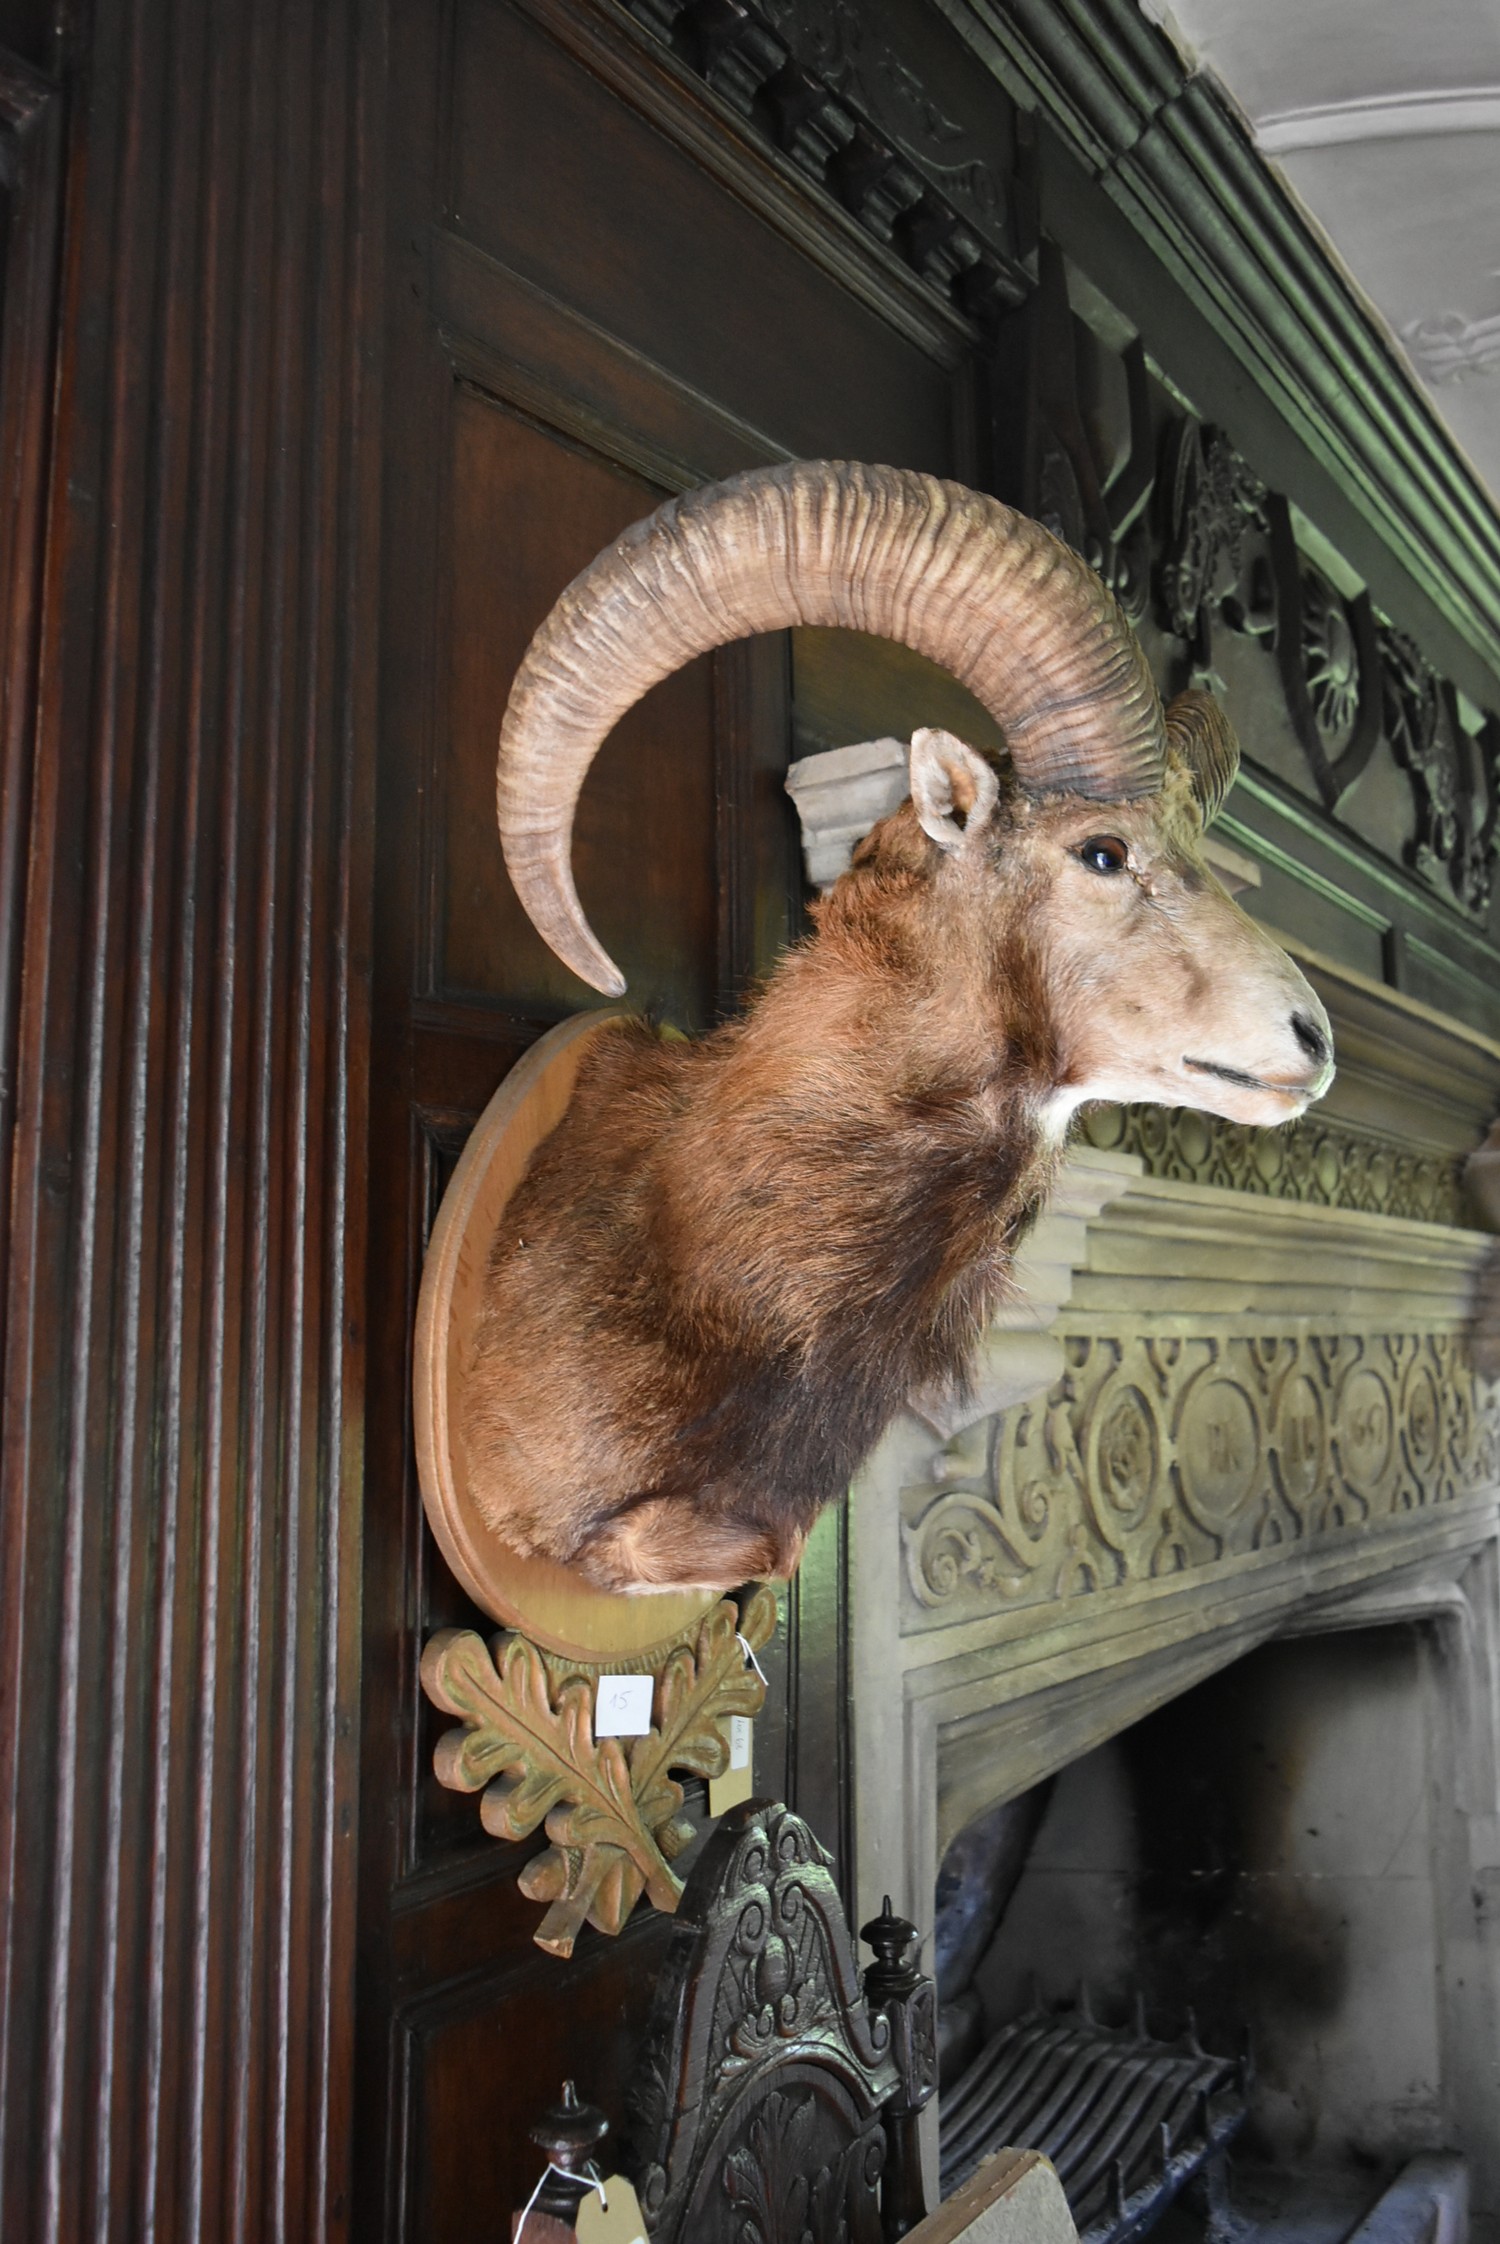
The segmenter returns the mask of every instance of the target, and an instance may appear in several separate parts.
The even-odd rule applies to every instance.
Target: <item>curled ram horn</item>
[[[842,626],[893,639],[945,667],[975,694],[1003,731],[1018,784],[1033,793],[1070,791],[1108,802],[1157,792],[1166,769],[1162,706],[1138,641],[1111,595],[1085,563],[1039,524],[964,486],[907,470],[834,462],[808,462],[751,471],[670,502],[626,532],[565,590],[531,642],[514,682],[500,737],[496,809],[508,869],[529,916],[556,953],[593,987],[618,995],[624,979],[592,934],[573,885],[570,857],[574,810],[591,760],[613,725],[653,685],[705,651],[757,633],[799,625]]]
[[[1210,694],[1192,688],[1177,695],[1167,707],[1165,718],[1169,760],[1177,762],[1188,772],[1206,829],[1218,813],[1238,773],[1240,754],[1238,740],[1226,713]]]

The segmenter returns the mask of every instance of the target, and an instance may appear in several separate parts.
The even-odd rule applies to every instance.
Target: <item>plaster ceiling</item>
[[[1176,35],[1185,50],[1214,72],[1248,119],[1262,154],[1275,163],[1387,324],[1426,394],[1495,496],[1500,496],[1500,0],[1170,0],[1139,0],[1144,13]]]

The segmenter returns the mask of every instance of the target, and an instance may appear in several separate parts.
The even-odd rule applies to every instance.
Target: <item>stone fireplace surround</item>
[[[1341,1074],[1291,1149],[1210,1123],[1136,1112],[1095,1117],[1026,1253],[1021,1294],[994,1326],[968,1403],[935,1402],[899,1421],[859,1480],[851,1511],[857,1890],[861,1913],[886,1894],[917,1922],[930,1922],[936,1873],[948,1843],[978,1815],[1038,1783],[1258,1645],[1278,1637],[1415,1620],[1429,1624],[1442,1707],[1430,1773],[1443,1845],[1438,1969],[1443,2116],[1472,2165],[1476,2209],[1500,2214],[1500,1777],[1495,1732],[1500,1581],[1500,1396],[1475,1370],[1468,1344],[1476,1283],[1496,1248],[1487,1231],[1429,1217],[1462,1215],[1461,1165],[1500,1106],[1500,1048],[1355,974],[1302,954],[1333,1020]]]

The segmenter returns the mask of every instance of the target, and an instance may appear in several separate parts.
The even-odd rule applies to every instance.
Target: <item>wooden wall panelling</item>
[[[802,264],[827,276],[842,293],[875,313],[881,333],[899,333],[936,362],[951,364],[976,340],[977,320],[936,285],[917,277],[900,249],[880,243],[809,170],[781,151],[771,133],[769,112],[750,115],[703,82],[685,60],[627,18],[622,7],[593,5],[590,0],[518,0],[518,7],[605,88],[789,246]],[[1016,111],[1002,94],[987,120],[991,153],[1003,162],[1016,140]],[[641,14],[662,14],[660,0],[648,0]]]
[[[589,1001],[521,921],[504,879],[491,816],[495,729],[524,640],[572,572],[666,491],[805,449],[857,451],[967,469],[978,441],[971,327],[815,195],[642,30],[608,7],[456,0],[443,12],[405,0],[393,13],[393,132],[383,648],[372,1094],[370,1315],[359,2057],[361,2128],[372,2145],[356,2213],[359,2234],[436,2243],[470,2233],[480,2158],[487,2202],[523,2202],[535,2175],[516,2100],[572,2070],[618,2122],[637,2015],[664,1928],[642,1919],[613,1944],[587,1932],[569,1965],[538,1957],[515,1873],[535,1847],[500,1848],[430,1774],[436,1717],[416,1684],[421,1642],[442,1621],[476,1622],[425,1535],[411,1469],[407,1369],[420,1254],[445,1167],[506,1066],[554,1019]],[[584,798],[576,854],[580,888],[630,973],[631,995],[689,1028],[708,1025],[780,949],[801,918],[801,865],[782,783],[790,734],[789,646],[779,639],[724,650],[650,696],[602,753]],[[843,1528],[832,1514],[788,1603],[788,1623],[765,1658],[772,1702],[757,1731],[758,1774],[806,1808],[848,1869]]]
[[[376,6],[346,0],[297,11],[196,0],[124,0],[70,25],[65,239],[41,577],[38,708],[11,743],[26,760],[12,1211],[7,1246],[0,1628],[0,1780],[7,1832],[0,2072],[0,2233],[38,2244],[84,2235],[220,2240],[339,2236],[348,2219],[361,1357],[363,1004],[368,812],[355,745],[369,738],[373,701],[365,565],[376,554],[366,342]],[[27,304],[7,298],[4,381]]]
[[[25,888],[25,851],[31,791],[31,753],[35,725],[50,402],[54,369],[54,314],[63,157],[61,88],[0,47],[0,1242],[8,1231]],[[4,1303],[0,1299],[0,1349],[3,1345]]]
[[[540,0],[535,10],[457,0],[450,228],[461,235],[714,402],[764,432],[793,456],[820,457],[839,447],[849,456],[928,466],[950,443],[952,374],[974,341],[974,329],[920,288],[893,255],[882,260],[832,201],[809,222],[810,189],[799,181],[795,198],[769,153],[749,150],[741,122],[630,21],[561,0]],[[810,380],[818,365],[837,377]]]
[[[608,542],[667,495],[598,453],[564,441],[460,383],[449,408],[451,512],[444,527],[447,659],[438,740],[427,791],[433,993],[518,1002],[531,1012],[575,1010],[580,986],[534,931],[505,876],[494,825],[494,757],[499,714],[527,643],[561,588]],[[714,771],[703,745],[713,737],[713,663],[706,656],[659,685],[615,728],[589,773],[579,805],[574,842],[575,875],[604,942],[618,942],[634,1004],[666,1007],[682,1028],[703,1027],[712,1018],[717,974]]]

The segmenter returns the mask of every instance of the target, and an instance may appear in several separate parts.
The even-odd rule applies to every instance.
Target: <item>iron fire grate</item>
[[[1060,2012],[1037,2007],[1005,2026],[987,2043],[942,2102],[941,2149],[942,2195],[949,2197],[990,2151],[1007,2145],[1041,2150],[1054,2161],[1083,2244],[1124,2244],[1145,2234],[1184,2184],[1225,2148],[1245,2118],[1250,2061],[1217,2057],[1202,2050],[1191,2017],[1184,2037],[1169,2043],[1149,2036],[1138,2004],[1136,2025],[1112,2028],[1095,2021],[1083,1990],[1075,2007]]]

